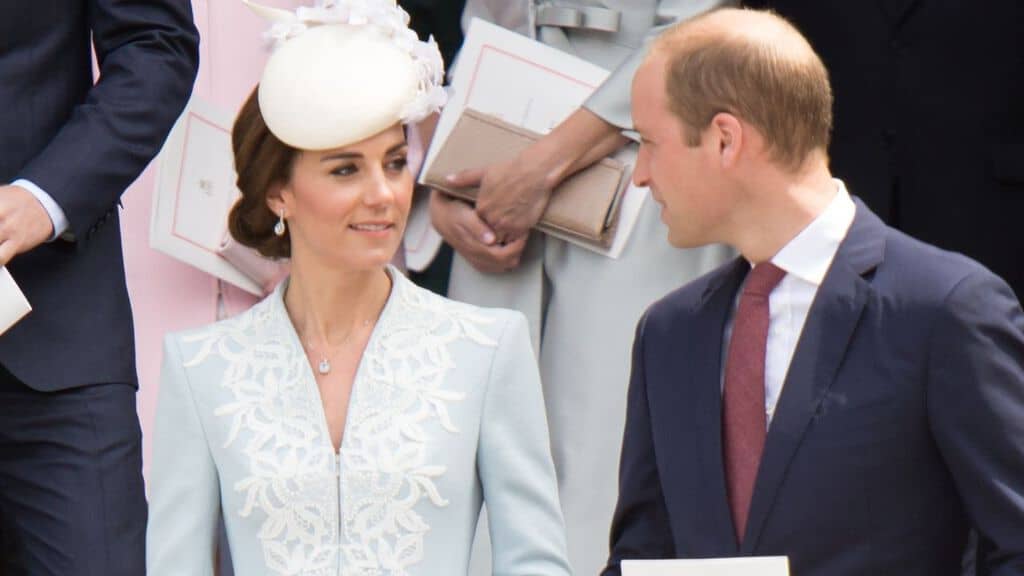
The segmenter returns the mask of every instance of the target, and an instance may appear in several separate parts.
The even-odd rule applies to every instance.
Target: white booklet
[[[4,333],[32,310],[31,306],[22,292],[13,279],[6,267],[0,266],[0,334]]]
[[[789,576],[788,558],[784,556],[770,557],[760,557],[662,560],[623,560],[621,566],[622,576]]]
[[[158,157],[159,169],[152,207],[150,245],[160,251],[258,296],[264,294],[264,286],[223,257],[226,236],[228,212],[240,194],[236,186],[231,141],[232,114],[198,97],[194,96],[175,125]]]
[[[546,134],[577,109],[609,75],[608,71],[577,57],[485,21],[473,18],[461,49],[451,85],[451,98],[443,110],[420,175],[426,174],[464,108],[470,108],[540,134]],[[570,236],[559,237],[612,258],[617,258],[624,248],[648,193],[647,188],[636,188],[630,185],[622,200],[616,237],[610,248],[605,249],[575,240]],[[616,158],[632,165],[631,154],[621,154]]]

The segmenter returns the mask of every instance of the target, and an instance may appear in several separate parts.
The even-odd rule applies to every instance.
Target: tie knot
[[[755,266],[751,271],[743,290],[744,294],[752,294],[767,297],[783,278],[786,274],[785,271],[770,262],[764,262]]]

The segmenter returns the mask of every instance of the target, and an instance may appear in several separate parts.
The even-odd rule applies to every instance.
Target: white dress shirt
[[[855,217],[856,208],[842,181],[835,179],[837,193],[826,209],[772,258],[771,262],[788,273],[769,296],[770,317],[766,353],[765,378],[765,401],[766,421],[770,425],[792,358],[813,301],[842,241],[845,237]],[[738,307],[742,286],[735,298],[733,309],[723,334],[722,381],[724,386],[724,371],[732,330],[732,319]]]

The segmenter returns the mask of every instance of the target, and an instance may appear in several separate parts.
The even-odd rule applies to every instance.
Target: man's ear
[[[744,137],[743,126],[737,117],[729,113],[721,112],[713,116],[710,126],[717,141],[719,158],[723,168],[730,168],[736,165],[744,146]]]

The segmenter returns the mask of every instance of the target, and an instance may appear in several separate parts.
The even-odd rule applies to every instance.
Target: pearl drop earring
[[[286,232],[286,225],[284,217],[284,212],[283,209],[279,215],[279,219],[273,228],[274,234],[279,237],[283,236]]]

